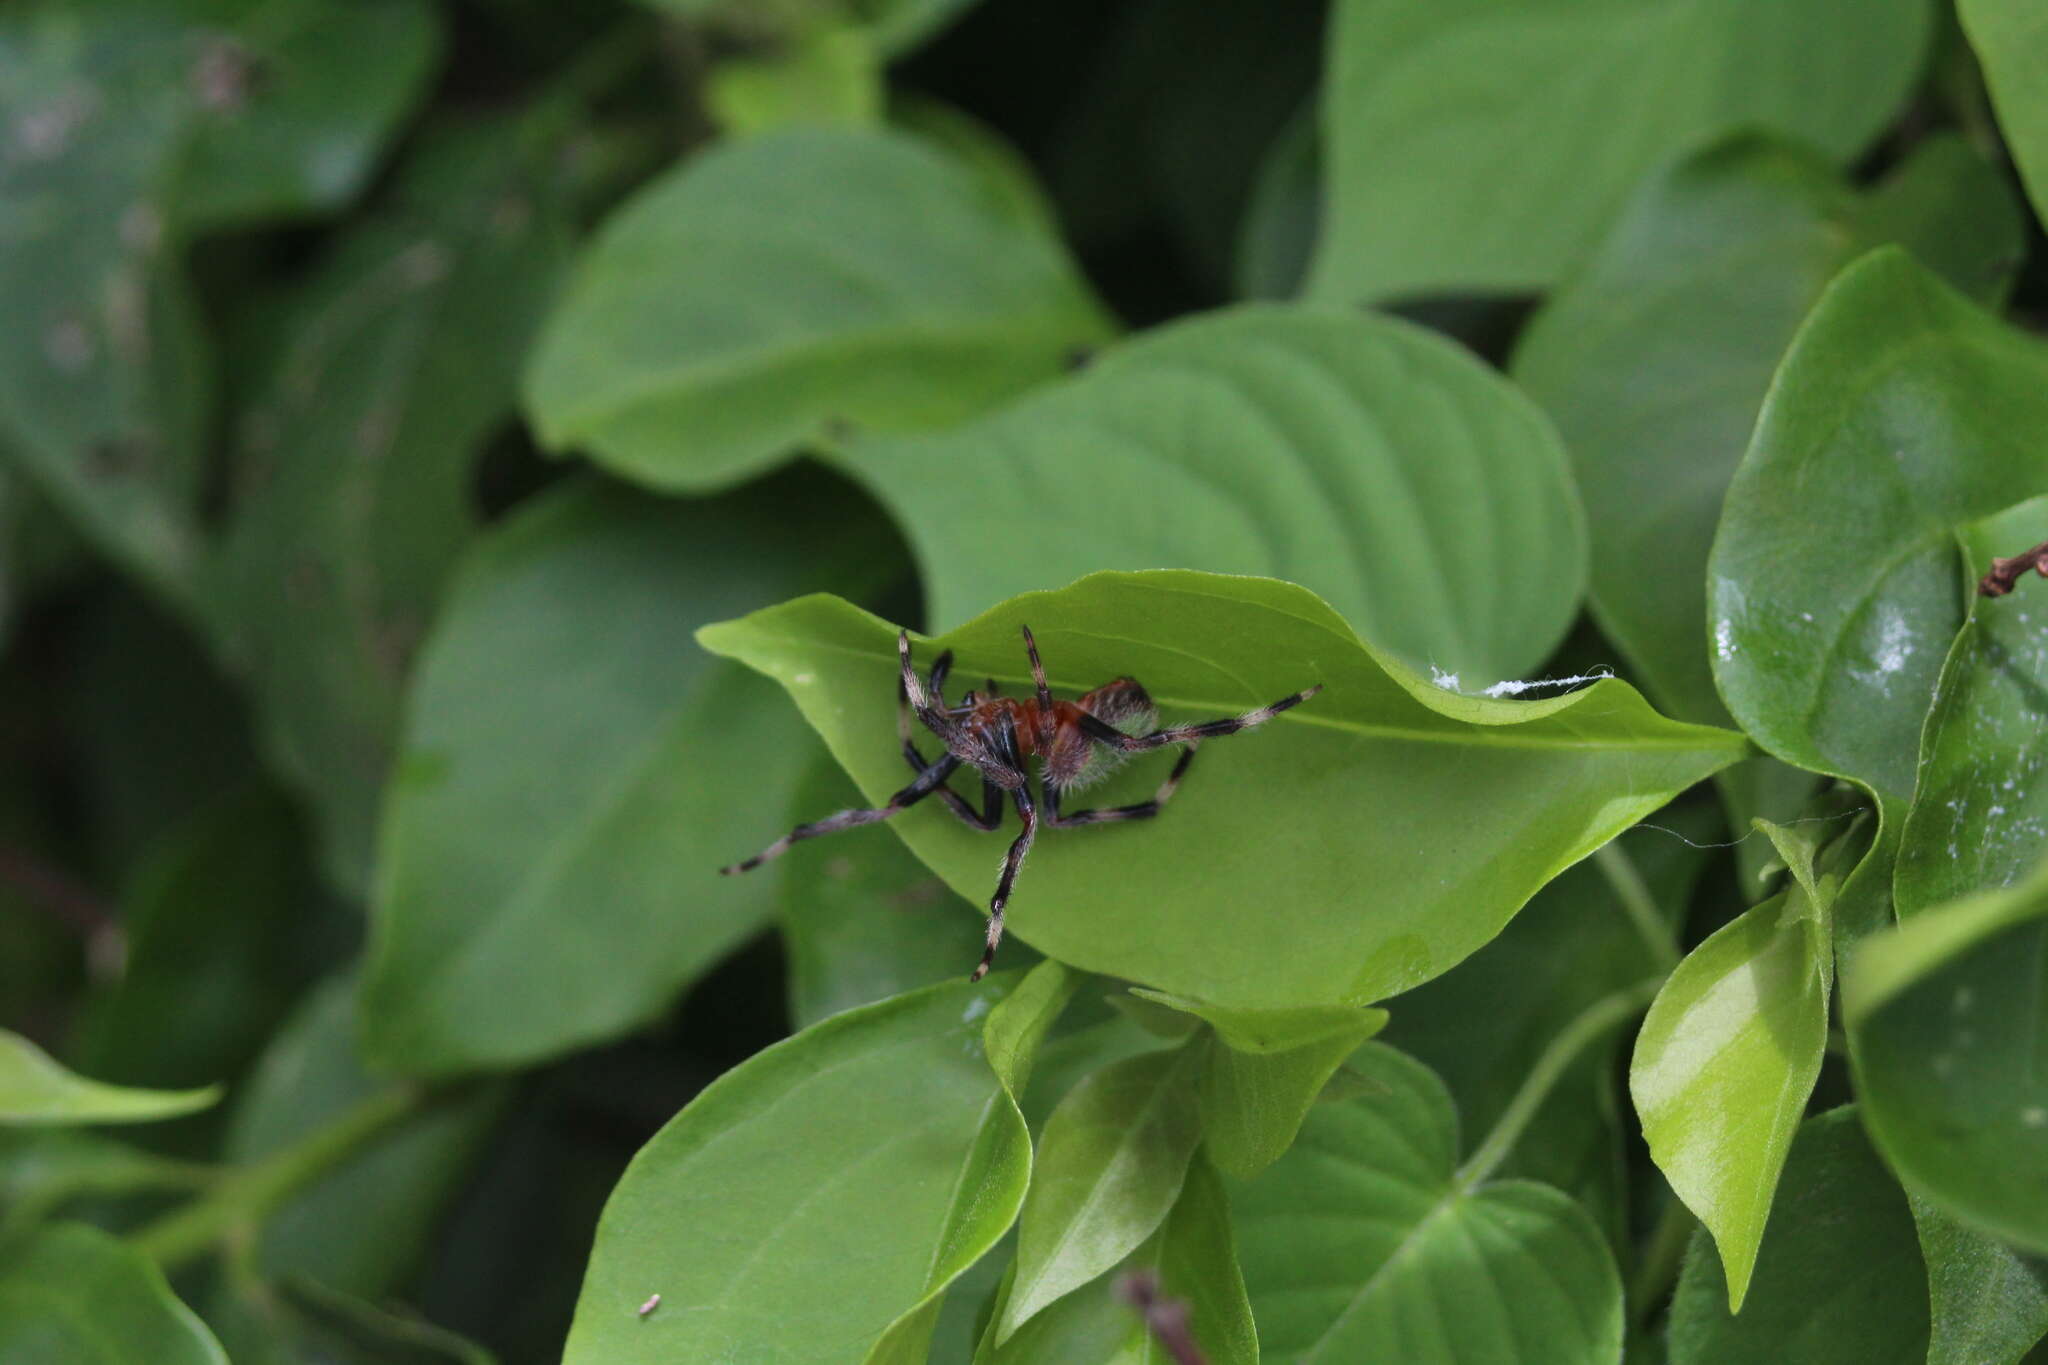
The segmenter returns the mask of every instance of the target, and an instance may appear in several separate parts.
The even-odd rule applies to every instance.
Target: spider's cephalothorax
[[[986,832],[1000,827],[1006,794],[1016,806],[1023,828],[1007,851],[991,902],[985,953],[969,980],[978,980],[988,972],[1003,933],[1004,913],[1017,874],[1040,825],[1059,828],[1150,818],[1167,803],[1188,768],[1198,741],[1254,727],[1318,694],[1320,683],[1237,717],[1156,729],[1157,707],[1136,679],[1120,677],[1072,701],[1054,700],[1031,631],[1022,629],[1036,696],[1021,699],[1002,696],[991,679],[987,695],[969,690],[958,704],[947,703],[942,692],[953,659],[950,650],[937,658],[925,682],[913,670],[907,632],[899,634],[899,738],[903,755],[916,776],[882,807],[850,810],[799,826],[752,858],[722,869],[725,874],[745,872],[780,855],[794,842],[882,821],[936,793],[962,822]],[[1173,745],[1187,746],[1152,799],[1127,806],[1061,812],[1062,797],[1104,777],[1133,753]],[[983,780],[983,809],[978,812],[946,782],[963,763],[979,770]],[[944,744],[945,754],[928,763],[911,736],[912,713]],[[1040,763],[1039,796],[1034,802],[1026,760],[1036,755]]]

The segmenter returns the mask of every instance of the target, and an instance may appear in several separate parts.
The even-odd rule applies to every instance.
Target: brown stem
[[[1186,1301],[1162,1295],[1156,1273],[1146,1270],[1128,1273],[1117,1282],[1118,1295],[1138,1310],[1149,1331],[1180,1365],[1207,1365],[1206,1358],[1194,1340],[1189,1327],[1190,1309]]]
[[[1978,592],[1987,597],[1999,597],[2011,592],[2021,577],[2031,569],[2048,578],[2048,542],[2044,542],[2019,555],[2008,558],[1995,558],[1990,569],[1979,582]]]

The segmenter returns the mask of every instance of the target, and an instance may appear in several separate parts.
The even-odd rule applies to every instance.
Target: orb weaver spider
[[[1262,724],[1322,691],[1320,683],[1240,716],[1155,729],[1158,710],[1142,684],[1121,676],[1071,701],[1054,700],[1031,630],[1022,629],[1036,696],[1020,699],[1003,696],[990,678],[986,695],[972,690],[950,705],[942,692],[954,658],[949,650],[936,658],[926,681],[913,670],[908,632],[899,633],[898,729],[901,752],[916,777],[880,807],[848,810],[797,827],[753,857],[720,870],[727,875],[746,872],[779,856],[796,842],[883,821],[936,794],[963,824],[990,833],[1003,823],[1005,796],[1014,802],[1023,827],[1007,851],[990,905],[985,952],[969,979],[977,982],[988,972],[1003,935],[1005,910],[1017,875],[1040,827],[1065,828],[1151,818],[1159,813],[1177,789],[1201,740],[1233,734]],[[1062,798],[1106,777],[1132,754],[1171,745],[1187,746],[1151,799],[1130,805],[1062,812]],[[978,812],[946,782],[963,763],[979,771],[983,785],[983,809]],[[912,736],[912,713],[944,746],[944,755],[928,763]],[[1034,803],[1026,760],[1040,759],[1039,798]]]

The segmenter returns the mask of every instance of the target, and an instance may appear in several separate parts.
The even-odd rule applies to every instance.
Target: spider
[[[1155,817],[1174,794],[1202,739],[1228,735],[1260,725],[1322,691],[1320,683],[1241,716],[1155,729],[1158,710],[1141,683],[1122,676],[1071,701],[1054,700],[1029,626],[1021,631],[1035,686],[1035,698],[1004,697],[990,678],[986,696],[970,689],[957,704],[948,704],[942,692],[954,658],[949,650],[936,659],[925,682],[913,670],[908,632],[899,633],[898,729],[901,752],[916,777],[880,807],[848,810],[797,827],[753,857],[720,870],[727,875],[746,872],[782,854],[796,842],[886,820],[935,793],[964,824],[989,833],[1001,827],[1005,796],[1014,802],[1023,827],[1006,853],[990,904],[985,953],[968,980],[977,982],[989,971],[1004,931],[1004,913],[1017,875],[1041,825],[1061,829]],[[1135,804],[1062,813],[1062,798],[1112,773],[1131,754],[1177,744],[1187,746],[1152,799]],[[963,763],[979,771],[983,784],[983,809],[978,812],[946,782]],[[944,745],[944,755],[928,763],[911,734],[912,713]],[[1033,802],[1026,759],[1034,755],[1040,760],[1039,799]]]

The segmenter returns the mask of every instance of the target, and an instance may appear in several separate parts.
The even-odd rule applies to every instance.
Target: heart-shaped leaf
[[[199,1319],[174,1295],[161,1272],[143,1256],[102,1231],[81,1223],[55,1225],[0,1257],[0,1359],[74,1365],[228,1365],[227,1355]]]
[[[1259,730],[1206,743],[1170,806],[1154,822],[1045,834],[1019,879],[1009,918],[1017,934],[1059,960],[1225,1008],[1372,1003],[1442,972],[1489,939],[1542,883],[1684,788],[1743,755],[1738,736],[1658,718],[1627,685],[1609,680],[1567,696],[1523,703],[1464,696],[1433,686],[1360,641],[1334,612],[1304,589],[1268,580],[1163,571],[1095,575],[1061,591],[1025,595],[912,652],[923,665],[942,647],[956,651],[955,677],[1030,689],[1017,628],[1031,625],[1053,679],[1064,688],[1091,688],[1122,674],[1140,678],[1172,720],[1234,715],[1318,683],[1326,690]],[[820,595],[702,630],[704,644],[780,680],[871,801],[880,801],[906,781],[895,737],[896,629],[840,601]],[[919,808],[892,822],[910,847],[965,897],[986,901],[1000,840],[966,829],[943,810]],[[1105,806],[1136,799],[1166,774],[1157,759],[1113,778],[1098,798]]]
[[[1447,1091],[1430,1070],[1384,1045],[1368,1043],[1349,1064],[1375,1084],[1374,1092],[1314,1108],[1293,1148],[1257,1179],[1232,1190],[1246,1282],[1259,1329],[1262,1360],[1273,1362],[1401,1361],[1416,1364],[1513,1359],[1526,1365],[1618,1360],[1622,1342],[1622,1289],[1606,1239],[1582,1208],[1552,1188],[1520,1180],[1473,1186],[1454,1172],[1459,1146],[1456,1114]]]
[[[1111,349],[1082,372],[962,427],[914,438],[845,444],[835,455],[894,511],[922,562],[931,620],[948,627],[1015,594],[1097,570],[1183,567],[1284,577],[1320,593],[1376,645],[1463,676],[1471,687],[1522,674],[1548,658],[1577,612],[1584,579],[1584,531],[1563,448],[1542,413],[1499,375],[1444,338],[1396,319],[1295,306],[1251,306],[1200,316]],[[1514,564],[1514,572],[1474,572],[1478,562]]]
[[[708,1087],[642,1149],[611,1195],[600,1223],[565,1355],[565,1365],[629,1365],[736,1358],[825,1365],[858,1358],[902,1317],[919,1309],[992,1246],[1018,1215],[1032,1167],[1029,1137],[1015,1103],[981,1053],[982,1020],[1016,981],[1007,974],[977,985],[940,985],[835,1016],[751,1058]]]
[[[1731,1313],[1721,1259],[1714,1256],[1704,1235],[1696,1235],[1671,1308],[1670,1357],[1673,1365],[1747,1365],[1760,1360],[1796,1360],[1814,1365],[1920,1365],[1928,1358],[1928,1285],[1906,1200],[1871,1148],[1852,1107],[1811,1118],[1800,1127],[1781,1181],[1781,1196],[1758,1256],[1744,1311]]]
[[[1851,1038],[1861,1105],[1872,1136],[1909,1188],[1967,1222],[2040,1254],[2048,1250],[2048,1083],[2034,1060],[2048,1028],[2048,1007],[2038,987],[2039,963],[2048,951],[2048,866],[2019,884],[1917,912],[1893,930],[1867,938],[1851,958],[1844,982],[1843,1016]]]
[[[528,407],[543,442],[554,450],[582,449],[608,468],[659,488],[699,489],[730,484],[847,425],[896,432],[947,424],[1058,373],[1076,351],[1105,341],[1113,329],[1041,219],[1022,214],[975,171],[912,137],[878,131],[795,129],[718,146],[646,186],[604,225],[580,262],[544,334],[528,374]]]
[[[1750,134],[1719,143],[1657,172],[1636,191],[1585,270],[1572,277],[1531,320],[1514,353],[1513,374],[1557,421],[1577,470],[1592,539],[1590,604],[1604,636],[1615,642],[1660,708],[1685,719],[1719,724],[1728,715],[1714,691],[1702,584],[1723,500],[1785,347],[1831,278],[1854,257],[1890,239],[1904,242],[1972,295],[1991,298],[2007,277],[2019,243],[2020,215],[2002,176],[1958,138],[1933,139],[1873,191],[1860,195],[1817,154]]]
[[[702,503],[663,502],[591,481],[552,491],[480,538],[463,566],[415,676],[399,769],[386,808],[362,1015],[367,1055],[389,1067],[422,1074],[518,1065],[625,1031],[663,1009],[679,988],[773,913],[774,880],[717,878],[734,844],[784,820],[795,782],[817,753],[780,699],[741,669],[709,661],[689,643],[692,625],[814,585],[888,581],[901,570],[892,532],[863,500],[813,472]]]
[[[1322,102],[1328,210],[1309,287],[1314,294],[1351,300],[1450,290],[1529,290],[1551,284],[1585,256],[1643,173],[1676,149],[1725,128],[1746,125],[1786,132],[1815,144],[1838,162],[1852,158],[1892,118],[1919,72],[1933,13],[1924,0],[1698,0],[1617,7],[1611,0],[1552,0],[1539,6],[1460,0],[1415,5],[1396,0],[1343,0],[1336,7]],[[1852,24],[1858,41],[1845,45],[1839,35]]]
[[[96,1082],[66,1070],[29,1040],[13,1032],[0,1030],[0,1124],[61,1124],[146,1122],[195,1112],[216,1103],[222,1092],[219,1086],[182,1091],[129,1088]]]

